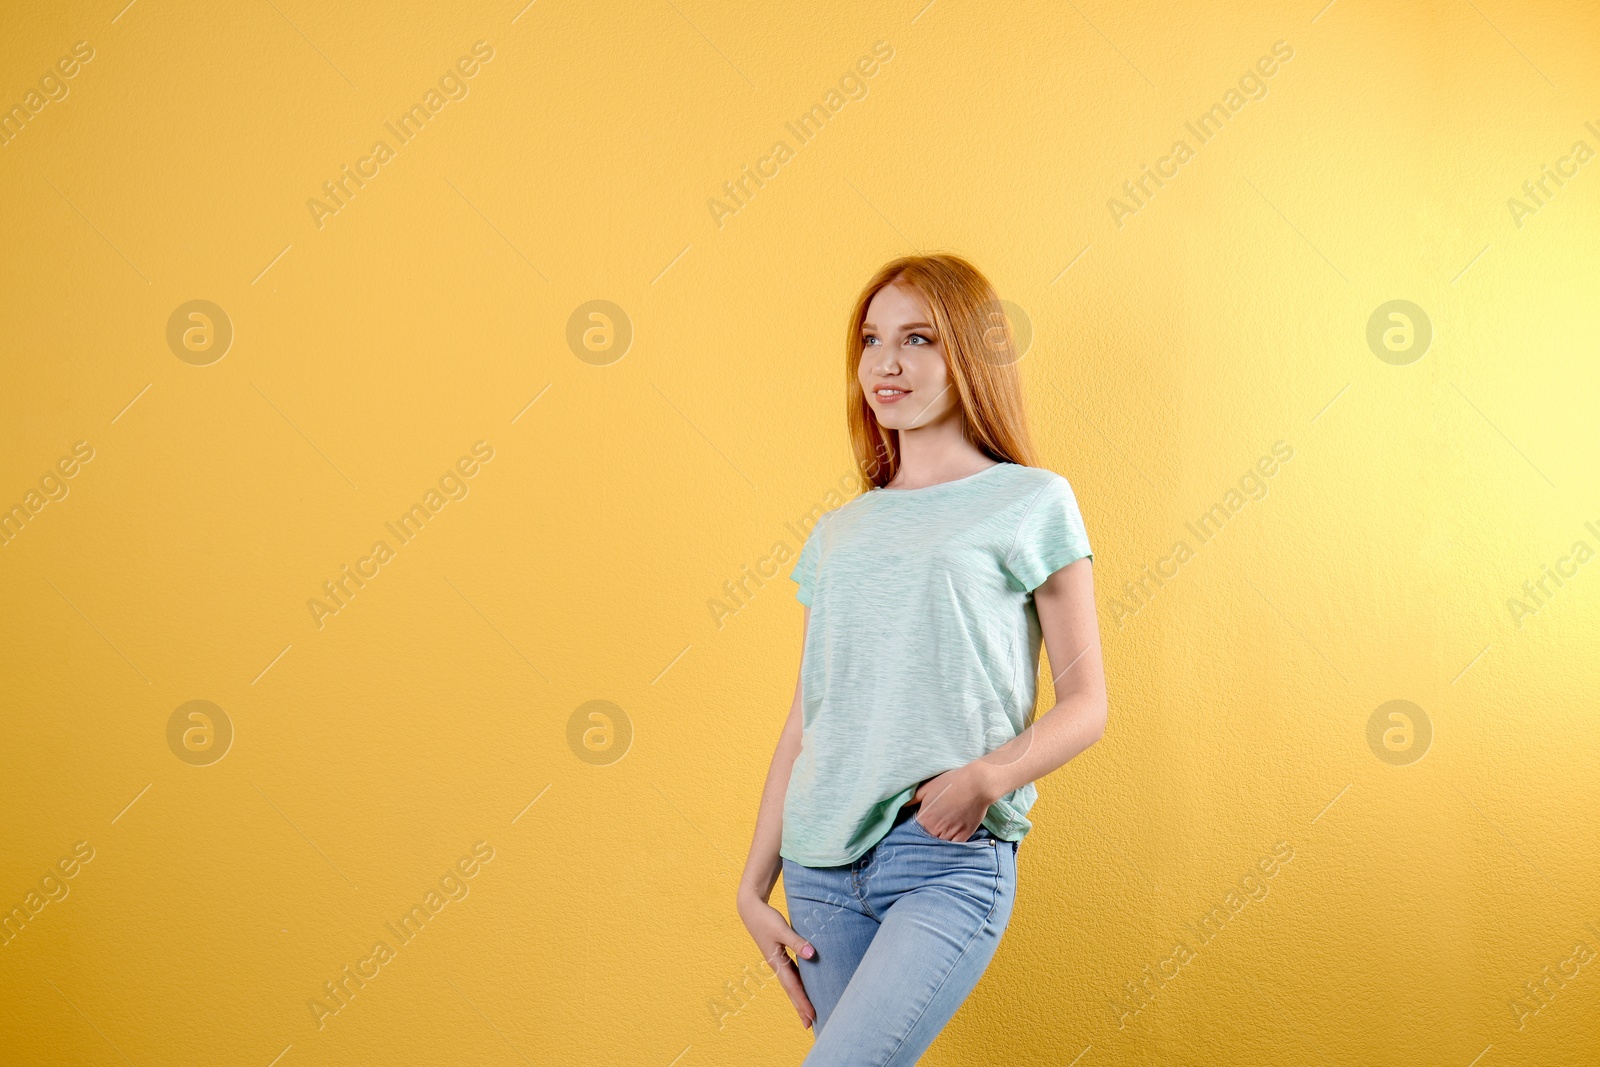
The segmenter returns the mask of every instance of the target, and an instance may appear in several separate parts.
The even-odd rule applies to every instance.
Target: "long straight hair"
[[[1023,400],[1014,337],[998,296],[987,278],[967,260],[948,252],[895,258],[877,271],[857,296],[847,330],[845,367],[847,421],[864,492],[885,485],[895,476],[901,462],[897,431],[883,428],[869,404],[859,382],[858,369],[863,347],[862,329],[869,302],[884,286],[897,283],[917,291],[926,302],[944,347],[948,374],[955,389],[966,438],[992,459],[1037,467]]]

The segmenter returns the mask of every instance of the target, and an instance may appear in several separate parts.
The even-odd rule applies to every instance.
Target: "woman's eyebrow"
[[[933,324],[922,322],[915,322],[902,325],[902,331],[918,328],[929,329],[933,329]],[[877,328],[874,324],[863,322],[863,329],[871,329],[875,330]]]

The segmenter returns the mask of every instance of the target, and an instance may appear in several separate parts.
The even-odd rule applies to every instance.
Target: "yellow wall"
[[[0,549],[5,742],[0,752],[0,906],[39,908],[0,950],[0,1043],[8,1063],[792,1065],[810,1043],[736,918],[732,901],[765,769],[798,669],[800,616],[787,567],[719,621],[707,603],[743,573],[799,550],[794,525],[849,472],[837,347],[848,300],[882,260],[921,247],[970,255],[1032,326],[1023,372],[1046,463],[1074,482],[1093,542],[1112,705],[1106,740],[1042,784],[1014,922],[984,982],[926,1059],[939,1064],[1576,1064],[1600,1061],[1596,623],[1600,623],[1596,331],[1600,227],[1600,16],[1582,3],[1043,4],[565,4],[104,3],[7,6],[0,35],[0,104],[38,105],[0,147],[4,239],[0,507],[40,505]],[[1434,333],[1422,358],[1368,346],[1368,319],[1393,299],[1420,307]],[[1293,53],[1203,146],[1186,128],[1280,43]],[[1186,530],[1279,443],[1293,453],[1204,545]],[[1431,735],[1424,758],[1369,742],[1369,720],[1398,699]],[[625,353],[569,345],[569,324],[598,299],[632,335]],[[382,940],[389,957],[336,1014],[307,1005]],[[1188,559],[1143,605],[1116,599],[1184,540]],[[1519,618],[1507,604],[1582,543],[1562,586]],[[1204,943],[1187,926],[1241,885],[1258,892]],[[372,575],[337,613],[307,607],[348,564]],[[808,144],[784,127],[842,82],[839,109]],[[778,171],[735,212],[709,203],[760,160]],[[1548,164],[1572,174],[1532,212],[1507,204]],[[438,513],[407,543],[386,528],[442,483]],[[307,206],[348,165],[369,175],[337,211]],[[585,747],[587,702],[615,704],[610,750]],[[409,943],[388,929],[435,890],[437,911]],[[1148,164],[1172,175],[1134,203],[1121,189]],[[405,144],[385,127],[421,101],[427,124]],[[1157,993],[1111,1008],[1151,968]],[[1513,1006],[1551,968],[1546,1005]]]

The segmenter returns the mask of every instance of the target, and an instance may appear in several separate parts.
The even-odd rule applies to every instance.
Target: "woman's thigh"
[[[797,957],[798,970],[807,996],[816,1013],[813,1033],[820,1033],[879,928],[879,920],[868,914],[855,890],[855,871],[851,867],[807,868],[786,859],[782,861],[784,889],[791,927],[816,950],[812,958]]]
[[[882,919],[834,1005],[826,1026],[818,1026],[814,1046],[804,1062],[809,1067],[897,1067],[914,1064],[958,1010],[986,970],[1009,921],[1016,892],[1016,844],[985,837],[966,842],[941,841],[910,820],[896,826],[877,846],[867,871],[862,871],[864,907]]]

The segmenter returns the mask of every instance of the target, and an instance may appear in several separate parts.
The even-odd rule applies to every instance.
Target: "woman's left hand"
[[[925,830],[936,837],[959,842],[967,841],[980,825],[990,805],[998,798],[992,795],[981,765],[972,763],[942,773],[925,781],[917,789],[908,803],[920,804],[920,809],[914,816]]]

